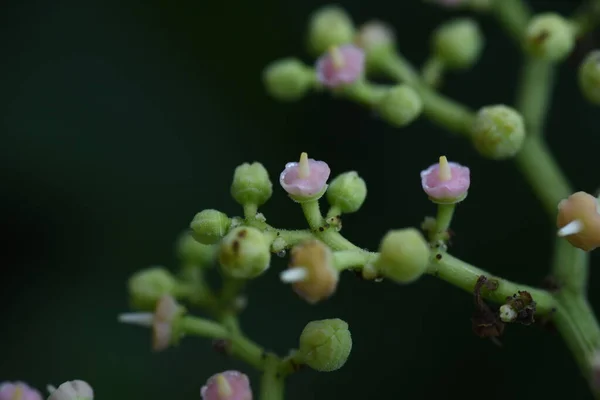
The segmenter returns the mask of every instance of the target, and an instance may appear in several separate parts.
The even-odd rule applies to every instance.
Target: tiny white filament
[[[291,283],[304,281],[308,276],[308,272],[306,268],[302,267],[294,267],[283,271],[280,275],[280,279],[285,283]]]
[[[560,237],[570,236],[571,235],[576,234],[582,231],[584,227],[582,222],[579,220],[575,220],[560,228],[556,234]]]
[[[154,313],[126,313],[118,316],[118,321],[122,323],[137,325],[147,327],[151,327],[153,323],[154,317]]]

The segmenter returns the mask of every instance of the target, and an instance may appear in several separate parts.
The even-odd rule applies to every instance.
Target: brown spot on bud
[[[331,250],[323,243],[317,240],[312,240],[296,246],[291,250],[290,268],[300,267],[305,269],[307,274],[305,279],[292,283],[294,291],[309,303],[314,304],[330,297],[336,291],[339,275],[333,264],[333,255]]]
[[[558,204],[557,226],[559,229],[576,220],[580,221],[583,225],[580,232],[566,236],[566,240],[574,246],[585,251],[590,251],[600,246],[600,215],[598,212],[598,203],[595,197],[585,192],[576,192]]]

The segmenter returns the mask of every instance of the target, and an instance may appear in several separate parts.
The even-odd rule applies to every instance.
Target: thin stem
[[[318,233],[319,229],[323,227],[323,218],[320,209],[318,200],[309,201],[300,203],[302,210],[311,230]]]
[[[555,72],[554,66],[550,62],[529,58],[525,62],[522,70],[516,105],[517,108],[521,113],[524,116],[527,134],[531,136],[541,135],[543,131],[543,123],[550,104]]]
[[[181,322],[181,330],[186,334],[194,335],[212,339],[216,339],[227,338],[230,333],[223,325],[209,320],[197,317],[184,316]]]
[[[445,66],[443,62],[440,58],[435,56],[431,56],[425,63],[422,68],[421,75],[424,82],[429,86],[433,88],[437,88],[441,83],[443,75],[445,71]]]
[[[332,205],[329,209],[327,213],[327,218],[337,217],[337,216],[341,215],[341,211],[339,207],[337,206]]]
[[[339,94],[367,106],[371,107],[375,106],[387,90],[387,85],[378,85],[370,84],[362,80],[338,92]]]
[[[293,230],[279,229],[275,228],[264,221],[252,218],[245,221],[245,225],[259,229],[269,236],[272,241],[279,238],[285,242],[284,248],[289,248],[304,241],[314,238],[314,236],[311,231],[306,229],[300,230]]]
[[[337,251],[333,253],[334,262],[335,268],[339,271],[352,268],[361,267],[370,262],[375,258],[374,253],[370,253],[365,251],[347,250]]]
[[[284,397],[284,380],[279,371],[280,361],[276,356],[269,354],[265,362],[265,368],[261,380],[260,396],[259,397],[260,400],[282,400]]]
[[[534,192],[540,200],[549,216],[554,220],[559,202],[571,194],[572,190],[566,178],[554,159],[546,145],[539,137],[530,137],[525,140],[524,146],[516,156],[516,161],[517,165]]]
[[[588,273],[587,267],[589,259],[589,254],[573,246],[563,238],[556,238],[555,243],[554,257],[552,271],[552,276],[556,279],[559,286],[564,290],[568,290],[578,294],[585,295],[587,285]]]
[[[537,314],[542,315],[550,313],[556,305],[554,298],[547,291],[516,283],[490,275],[485,271],[469,264],[448,254],[443,254],[441,258],[433,257],[427,272],[432,275],[448,282],[468,292],[473,292],[476,282],[482,274],[492,280],[497,280],[498,284],[498,288],[493,291],[488,291],[484,293],[484,297],[491,301],[502,304],[506,301],[506,298],[515,294],[519,291],[526,291],[530,293],[537,304]]]
[[[522,0],[494,0],[491,9],[493,13],[508,34],[514,39],[517,44],[521,43],[529,20],[531,17],[531,11]]]
[[[244,218],[248,219],[255,218],[258,208],[256,204],[248,203],[247,203],[243,205]]]
[[[453,217],[455,208],[455,204],[438,204],[437,216],[434,230],[431,232],[430,239],[432,243],[440,241],[445,241],[447,234],[449,228]]]

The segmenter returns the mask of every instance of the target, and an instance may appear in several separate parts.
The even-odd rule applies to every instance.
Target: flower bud
[[[308,30],[308,46],[311,53],[315,56],[321,55],[332,47],[350,43],[354,37],[355,31],[354,25],[349,15],[340,7],[334,5],[330,5],[319,8],[311,15]]]
[[[566,199],[561,201],[558,206],[557,222],[558,236],[563,237],[573,246],[586,251],[591,251],[600,246],[600,205],[595,197],[585,192],[578,192],[573,194]]]
[[[343,46],[330,48],[328,52],[324,53],[316,62],[316,78],[319,83],[327,88],[334,89],[354,84],[363,77],[365,66],[365,58],[363,50],[353,45],[349,44]]]
[[[356,171],[349,171],[341,174],[331,181],[327,190],[326,195],[328,201],[333,207],[337,207],[343,213],[353,213],[359,210],[366,198],[367,194],[367,189],[365,181],[360,177]]]
[[[295,292],[309,303],[314,304],[330,297],[336,291],[339,274],[333,263],[333,254],[329,247],[317,240],[312,240],[296,246],[292,248],[290,260],[289,268],[281,273],[282,282],[291,283]]]
[[[526,51],[532,56],[550,61],[560,61],[566,58],[575,46],[575,30],[569,21],[563,17],[555,13],[544,13],[534,16],[530,21],[525,34],[525,41],[524,46]]]
[[[271,255],[270,250],[270,243],[262,232],[255,228],[245,226],[241,226],[234,229],[225,236],[221,242],[219,249],[219,261],[223,272],[230,277],[241,279],[249,279],[254,278],[260,275],[268,269]]]
[[[313,321],[307,324],[300,336],[298,353],[295,355],[301,362],[318,371],[324,372],[328,372],[336,370],[342,367],[346,362],[350,354],[352,347],[352,339],[347,323],[340,319],[327,319],[325,320]]]
[[[285,165],[285,169],[280,173],[280,184],[293,200],[297,202],[314,201],[322,197],[327,188],[327,183],[330,173],[330,169],[326,162],[307,158],[307,153],[302,153],[299,162],[290,162]]]
[[[600,50],[596,50],[589,53],[585,58],[580,66],[578,77],[580,89],[587,100],[597,105],[600,105]]]
[[[128,282],[129,291],[132,307],[141,310],[153,310],[157,301],[164,295],[173,295],[177,287],[177,282],[174,276],[167,270],[161,267],[152,267],[138,272],[131,276]]]
[[[388,89],[378,102],[376,110],[383,119],[394,126],[399,127],[403,127],[408,125],[418,118],[422,112],[423,108],[423,103],[420,97],[414,89],[405,84],[400,84]]]
[[[449,69],[465,69],[470,67],[477,62],[483,49],[484,43],[484,39],[477,23],[473,20],[469,18],[458,18],[443,24],[436,29],[433,34],[432,41],[433,52],[444,64]]]
[[[48,400],[94,400],[94,393],[92,388],[87,382],[80,380],[72,380],[74,381],[69,381],[62,384],[55,390],[53,390]]]
[[[267,171],[263,165],[257,161],[251,164],[247,163],[239,165],[235,170],[230,192],[235,201],[242,205],[250,204],[260,206],[264,204],[271,196],[273,191],[272,184]]]
[[[380,58],[394,50],[395,42],[395,34],[393,29],[388,25],[380,21],[373,20],[366,23],[361,26],[355,37],[354,42],[356,45],[364,50],[366,57],[366,61],[368,65],[375,65]]]
[[[43,400],[40,392],[23,382],[2,382],[0,385],[0,400]]]
[[[212,209],[208,209],[196,214],[190,225],[194,239],[203,244],[209,245],[218,243],[221,240],[231,227],[231,219],[225,214],[219,211]]]
[[[214,375],[208,379],[207,383],[201,388],[201,394],[202,400],[252,400],[253,397],[249,379],[246,375],[238,371],[229,370]]]
[[[394,230],[387,233],[381,241],[379,250],[380,254],[374,264],[375,268],[384,276],[398,283],[410,283],[418,279],[426,270],[429,263],[430,253],[430,249],[428,244],[423,236],[417,229],[411,228]]]
[[[203,244],[194,239],[191,232],[184,232],[178,240],[176,248],[178,257],[187,264],[202,267],[208,266],[214,261],[216,247],[213,245],[209,245]]]
[[[477,114],[473,125],[471,129],[471,134],[474,145],[478,152],[484,156],[493,159],[506,159],[514,156],[521,148],[525,139],[525,125],[522,117],[516,110],[504,105],[492,105],[480,109]]]
[[[267,92],[274,98],[281,101],[296,101],[302,98],[312,86],[315,80],[315,75],[314,71],[299,60],[294,58],[286,58],[272,63],[263,71],[263,81],[266,87]]]

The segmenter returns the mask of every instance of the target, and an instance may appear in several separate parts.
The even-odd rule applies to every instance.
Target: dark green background
[[[233,215],[240,212],[228,194],[232,171],[241,161],[262,161],[275,179],[287,161],[297,158],[301,150],[328,162],[335,174],[354,168],[368,181],[369,197],[360,213],[344,218],[346,236],[373,250],[387,229],[417,225],[435,210],[420,190],[418,174],[441,154],[472,167],[472,190],[457,212],[453,253],[495,273],[531,284],[539,284],[547,270],[553,236],[552,226],[512,163],[481,160],[469,144],[422,120],[403,130],[391,128],[357,105],[316,94],[296,104],[280,104],[267,97],[261,83],[261,69],[271,60],[290,55],[305,57],[303,36],[307,17],[320,1],[188,1],[87,1],[4,1],[0,7],[0,151],[4,242],[0,295],[4,311],[0,331],[0,380],[23,379],[38,387],[79,377],[92,383],[99,399],[198,399],[200,386],[213,373],[233,366],[247,372],[245,366],[213,353],[208,341],[191,338],[165,353],[151,354],[148,331],[116,324],[116,314],[127,310],[126,280],[135,270],[155,264],[177,268],[172,243],[198,210],[215,207]],[[428,276],[410,286],[361,282],[350,273],[344,274],[336,297],[316,307],[305,304],[276,279],[284,260],[276,260],[270,273],[250,285],[250,303],[241,323],[253,339],[281,353],[296,345],[301,328],[310,320],[339,316],[350,324],[355,347],[345,368],[333,373],[302,372],[288,381],[288,399],[456,398],[475,399],[588,398],[586,386],[560,339],[537,328],[510,326],[498,347],[471,334],[472,296]],[[576,88],[577,56],[562,66],[549,120],[548,140],[577,190],[595,191],[598,187],[597,164],[599,109],[585,103]],[[444,91],[470,106],[513,102],[520,53],[490,18],[481,22],[488,41],[483,60],[471,72],[449,76]],[[401,50],[416,63],[423,62],[428,52],[428,33],[449,14],[415,0],[391,1],[342,1],[358,23],[377,16],[396,26]],[[264,210],[272,224],[281,227],[303,227],[301,212],[276,184],[274,197]],[[558,9],[570,13],[577,2],[535,2],[537,10]],[[600,306],[599,282],[592,273],[591,302]]]

